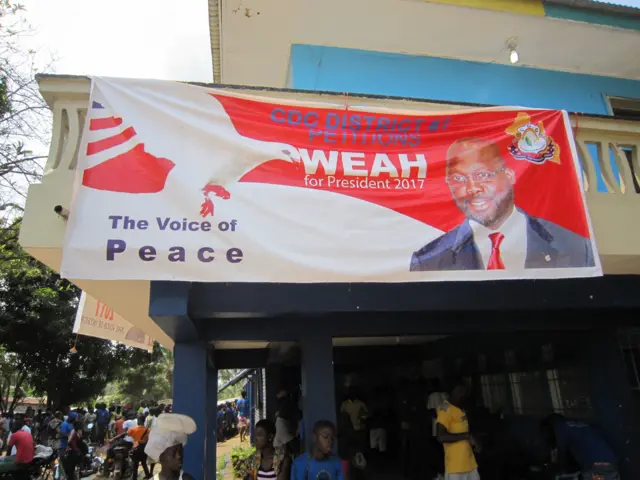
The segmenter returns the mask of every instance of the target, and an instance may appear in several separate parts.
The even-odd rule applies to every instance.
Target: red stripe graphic
[[[130,150],[93,167],[86,169],[83,174],[83,185],[94,189],[115,192],[138,193],[155,193],[160,191],[164,188],[168,175],[175,165],[172,161],[165,158],[157,157],[145,151],[144,144],[139,144]]]
[[[90,130],[92,131],[105,129],[112,128],[122,125],[122,118],[114,117],[105,118],[95,119],[90,120]]]
[[[87,146],[87,155],[92,155],[121,144],[134,137],[136,133],[133,127],[129,127],[119,134],[97,141],[89,143]]]

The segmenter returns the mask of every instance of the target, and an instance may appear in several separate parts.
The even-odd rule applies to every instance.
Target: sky
[[[597,0],[603,3],[605,3],[617,5],[627,6],[640,8],[640,0]]]
[[[52,56],[55,60],[53,73],[94,75],[208,82],[212,82],[212,73],[207,0],[19,0],[26,8],[25,16],[36,32],[22,41],[25,45],[38,51],[38,57],[42,65]]]
[[[23,42],[36,50],[43,65],[52,54],[55,59],[55,74],[80,74],[208,82],[212,82],[212,77],[207,0],[19,0],[27,8],[26,17],[35,29],[35,34]],[[600,0],[604,3],[640,7],[640,0]]]

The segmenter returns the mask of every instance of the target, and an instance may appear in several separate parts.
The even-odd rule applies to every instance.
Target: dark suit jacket
[[[590,240],[561,227],[551,222],[525,214],[527,221],[527,248],[525,264],[525,268],[573,268],[594,266],[595,264]],[[464,223],[433,241],[414,253],[411,259],[410,271],[467,270],[473,270],[484,269],[483,261],[474,241],[473,232],[467,219]]]

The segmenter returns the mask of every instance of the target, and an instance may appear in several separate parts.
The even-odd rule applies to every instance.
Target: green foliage
[[[242,389],[243,381],[236,384],[227,388],[221,392],[218,396],[218,400],[221,401],[230,399],[240,397]],[[218,388],[220,388],[243,370],[241,369],[225,369],[223,370],[219,370],[218,375]]]
[[[105,398],[105,401],[120,404],[129,402],[136,403],[142,400],[153,400],[158,401],[172,397],[173,369],[174,361],[172,352],[166,349],[156,342],[151,353],[139,349],[131,356],[128,367],[121,372],[117,380],[108,386],[112,398]]]
[[[74,335],[72,331],[79,293],[77,288],[24,252],[17,242],[20,220],[0,229],[0,345],[3,349],[6,371],[12,371],[20,382],[14,381],[14,389],[23,383],[30,386],[34,393],[47,397],[53,406],[71,405],[89,401],[97,397],[128,363],[133,355],[133,349],[104,340]]]
[[[231,456],[232,465],[235,478],[246,478],[251,473],[252,467],[253,456],[255,453],[255,448],[251,446],[237,446],[232,449]]]
[[[216,480],[222,480],[224,477],[224,471],[226,467],[227,463],[225,456],[221,456],[217,458],[216,467]]]
[[[8,100],[7,93],[7,83],[6,78],[0,78],[0,118],[2,118],[9,113],[10,109],[10,104]]]
[[[136,404],[143,400],[151,400],[160,401],[172,397],[173,371],[174,361],[173,352],[163,347],[156,342],[151,353],[137,348],[129,357],[128,365],[121,371],[116,379],[108,384],[103,395],[98,399],[108,404],[122,405],[128,403]]]
[[[13,0],[0,0],[0,213],[6,216],[0,220],[0,409],[12,409],[7,397],[18,398],[27,394],[46,395],[54,406],[76,404],[94,399],[128,362],[132,349],[112,342],[86,337],[75,338],[72,329],[79,292],[77,288],[31,257],[19,247],[17,239],[20,223],[16,216],[20,215],[27,185],[41,177],[44,155],[33,154],[31,147],[41,147],[44,153],[50,130],[50,112],[39,92],[35,76],[37,72],[35,52],[23,49],[19,38],[32,32],[23,14],[24,6]]]

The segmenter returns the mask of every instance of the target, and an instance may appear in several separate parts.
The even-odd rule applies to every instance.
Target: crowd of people
[[[523,457],[523,451],[512,444],[515,437],[506,425],[501,413],[488,420],[473,405],[468,386],[463,382],[454,382],[445,392],[438,382],[432,382],[426,395],[416,385],[393,391],[376,390],[366,403],[355,388],[348,388],[338,408],[338,426],[326,420],[315,422],[310,450],[305,452],[304,421],[300,402],[295,392],[281,391],[278,395],[278,411],[274,419],[261,420],[256,424],[254,437],[256,450],[248,480],[320,480],[365,479],[372,472],[398,473],[411,480],[435,479],[454,480],[505,479],[554,478],[558,475],[571,473],[584,480],[619,480],[616,457],[597,429],[583,422],[568,419],[557,413],[547,416],[536,424],[537,433],[529,431],[529,440],[538,439],[539,456]],[[400,471],[390,469],[392,463],[400,467]],[[334,453],[334,443],[337,439],[338,447]]]
[[[88,450],[88,445],[93,444],[98,447],[109,445],[108,452],[112,452],[115,445],[128,444],[133,450],[134,472],[138,469],[138,465],[142,465],[146,478],[153,478],[154,464],[147,466],[147,455],[143,452],[151,432],[157,423],[161,414],[171,414],[172,406],[143,401],[136,407],[130,404],[119,406],[113,405],[109,407],[103,403],[83,408],[37,411],[29,407],[24,414],[4,413],[0,422],[0,451],[4,450],[5,455],[1,460],[15,462],[18,476],[34,460],[35,445],[47,446],[57,452],[57,456],[68,478],[74,480],[76,467]]]
[[[327,420],[315,422],[307,450],[301,400],[297,392],[280,391],[277,396],[277,411],[275,418],[261,420],[255,425],[254,440],[256,451],[250,461],[250,471],[244,480],[364,480],[372,470],[386,470],[394,455],[406,479],[415,480],[442,478],[449,480],[463,480],[529,478],[503,468],[515,459],[508,449],[501,448],[495,440],[511,438],[506,430],[492,432],[484,426],[481,417],[473,410],[467,385],[457,382],[445,393],[435,382],[426,396],[411,387],[394,392],[376,390],[368,402],[363,400],[356,389],[348,388],[338,408],[338,426]],[[35,443],[47,445],[56,450],[68,479],[75,480],[75,467],[90,443],[107,446],[107,460],[118,445],[125,445],[132,453],[134,479],[140,466],[146,479],[190,479],[189,475],[181,471],[183,448],[187,436],[197,428],[191,418],[171,413],[171,406],[142,403],[138,405],[110,406],[99,404],[93,407],[54,412],[29,410],[23,415],[4,414],[0,423],[0,445],[6,447],[5,459],[10,458],[19,465],[28,465],[33,458]],[[552,464],[559,465],[558,472],[567,470],[570,459],[575,463],[572,471],[580,470],[582,479],[619,480],[615,455],[597,431],[586,423],[569,420],[556,413],[545,418],[538,426]],[[247,440],[251,414],[247,394],[243,391],[241,399],[218,405],[217,424],[219,442],[239,433],[242,441]],[[159,463],[161,472],[154,476],[154,470]]]
[[[222,442],[239,434],[241,442],[244,442],[247,438],[250,413],[250,407],[246,398],[247,394],[246,391],[242,391],[241,396],[236,402],[230,401],[220,403],[217,408],[217,415],[216,419],[217,431],[217,438],[218,442]]]

